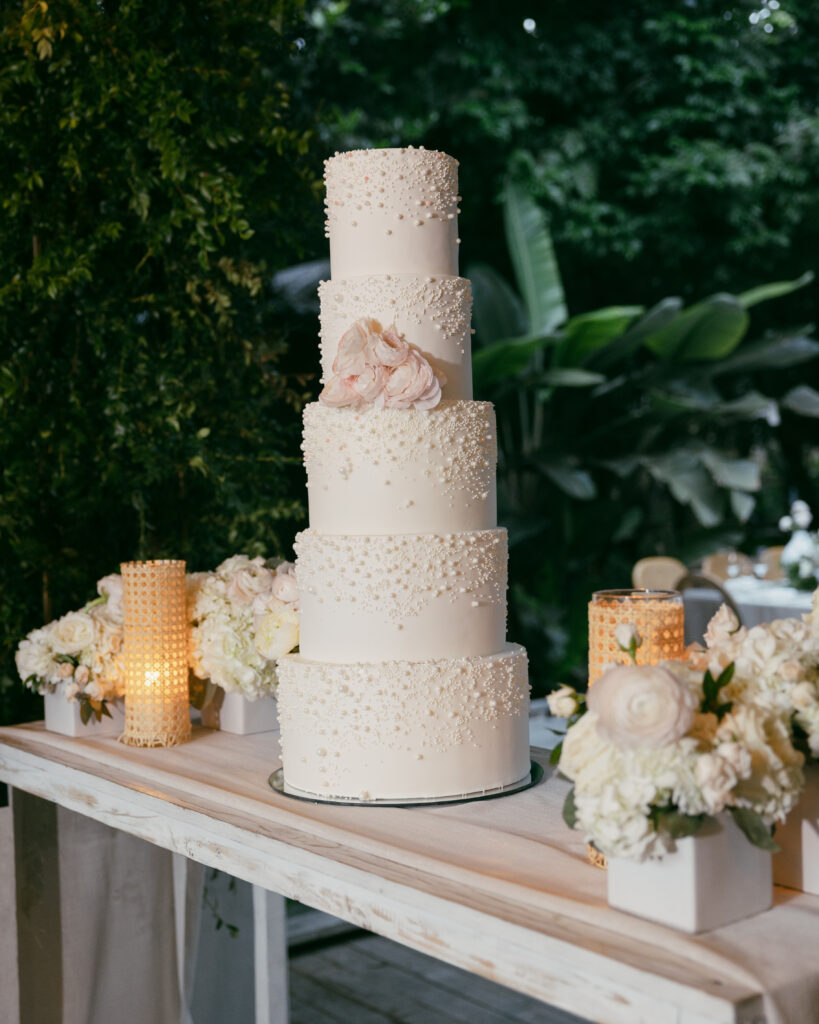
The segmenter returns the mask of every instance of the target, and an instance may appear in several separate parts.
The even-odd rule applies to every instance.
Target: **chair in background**
[[[702,569],[703,576],[720,582],[741,575],[753,575],[753,562],[749,556],[737,551],[722,551],[706,557],[703,562]]]
[[[733,598],[727,592],[720,582],[709,576],[702,573],[687,573],[678,581],[675,588],[682,593],[690,589],[706,589],[716,592],[721,602],[727,605],[736,616],[738,624],[742,626],[742,618],[739,608]]]
[[[687,566],[678,559],[667,556],[652,556],[639,559],[632,568],[632,584],[635,589],[678,589],[677,582],[687,574]]]
[[[784,549],[783,545],[767,547],[757,556],[756,563],[757,565],[761,564],[767,566],[767,571],[762,578],[766,580],[781,580],[785,578],[786,574],[781,563],[781,559]]]

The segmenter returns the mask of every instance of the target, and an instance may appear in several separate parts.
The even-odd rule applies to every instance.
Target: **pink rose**
[[[272,589],[273,596],[279,600],[289,604],[296,603],[298,599],[298,588],[295,573],[292,571],[279,572],[273,580]]]

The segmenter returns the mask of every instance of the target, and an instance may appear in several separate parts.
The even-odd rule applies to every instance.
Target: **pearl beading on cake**
[[[458,213],[457,176],[458,161],[441,152],[409,147],[402,149],[360,150],[335,154],[325,162],[326,197],[325,201],[327,238],[335,221],[356,228],[362,218],[371,215],[383,216],[385,222],[406,220],[421,229],[431,220],[454,220]]]
[[[407,274],[386,274],[325,281],[319,284],[322,382],[329,379],[341,336],[358,319],[365,315],[379,320],[385,328],[394,323],[401,334],[435,364],[440,364],[449,379],[444,388],[444,397],[471,398],[470,335],[472,296],[470,281],[459,277]]]
[[[372,492],[374,482],[391,491],[389,497],[394,498],[395,516],[434,501],[452,524],[459,526],[459,514],[468,514],[472,505],[486,507],[486,516],[476,509],[475,514],[483,519],[483,528],[494,527],[494,496],[497,455],[495,416],[490,402],[443,402],[433,410],[330,409],[314,402],[305,407],[303,449],[311,496],[320,488],[341,498],[342,480],[350,483],[344,490],[345,504],[360,504],[358,522],[367,514],[366,507],[382,497]],[[335,509],[344,523],[355,519],[352,508]]]
[[[493,731],[523,720],[524,730],[529,691],[526,652],[519,645],[509,644],[503,651],[491,656],[410,662],[335,664],[312,661],[297,654],[280,659],[279,713],[282,729],[283,756],[291,766],[289,777],[312,791],[349,792],[349,777],[357,761],[356,750],[366,759],[370,753],[384,754],[387,764],[395,763],[399,780],[403,770],[400,757],[423,768],[423,762],[450,757],[462,758],[465,747],[481,752],[480,731]],[[372,784],[389,788],[393,780],[373,777]],[[509,775],[521,776],[519,765]],[[353,794],[367,800],[368,792]]]
[[[433,600],[440,599],[451,602],[469,599],[474,607],[485,605],[505,608],[508,551],[506,529],[433,535],[325,535],[309,529],[298,534],[294,543],[300,592],[313,597],[319,604],[335,602],[358,606],[365,613],[394,624],[400,624],[424,611]]]

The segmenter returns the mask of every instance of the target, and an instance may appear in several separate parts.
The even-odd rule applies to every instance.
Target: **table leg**
[[[289,1024],[288,964],[286,921],[286,899],[282,896],[253,884],[252,889],[254,932],[255,1020],[256,1024]]]
[[[180,1024],[193,1024],[190,1008],[194,987],[205,871],[204,866],[178,853],[173,853],[173,863],[174,924],[175,928],[177,970],[180,1002]]]

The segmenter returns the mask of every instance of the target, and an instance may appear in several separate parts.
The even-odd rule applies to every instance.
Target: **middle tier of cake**
[[[507,568],[507,530],[497,529],[437,535],[394,535],[352,536],[324,535],[310,529],[298,534],[295,544],[300,595],[300,651],[305,657],[319,661],[348,663],[405,660],[411,661],[493,654],[503,649],[505,641]]]
[[[496,473],[497,451],[495,416],[491,403],[468,401],[445,401],[433,410],[329,408],[317,402],[305,407],[303,448],[307,472],[310,524],[320,534],[438,533],[492,529],[496,524]]]

